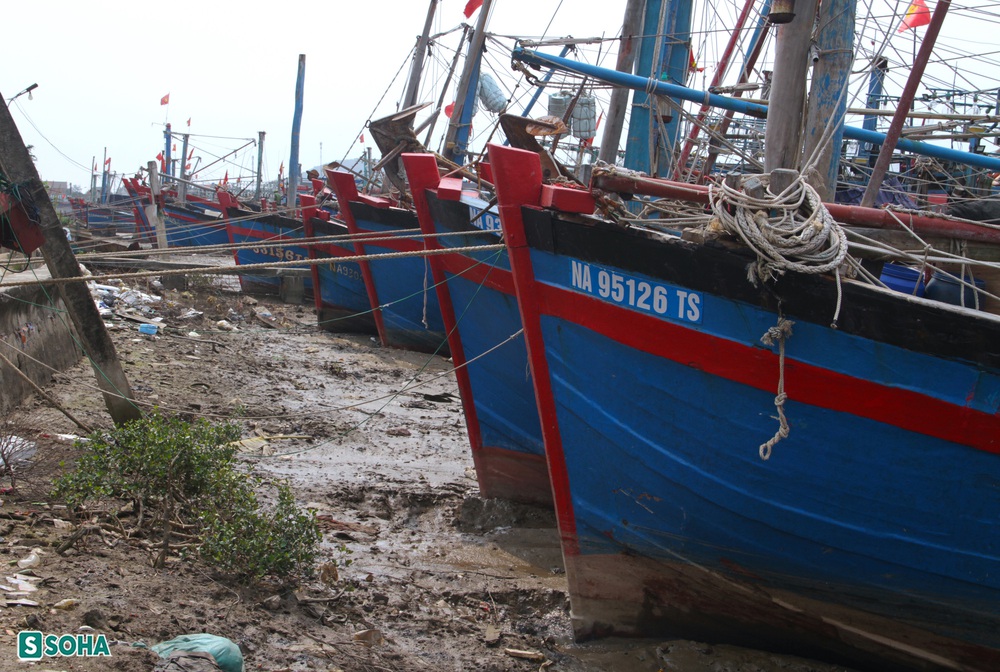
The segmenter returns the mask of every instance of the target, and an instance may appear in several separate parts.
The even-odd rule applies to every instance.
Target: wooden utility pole
[[[105,325],[85,283],[81,281],[63,284],[58,287],[83,348],[95,371],[98,384],[112,419],[117,424],[140,418],[142,413],[133,400],[131,389]],[[0,169],[10,182],[17,184],[38,209],[40,223],[45,239],[41,250],[52,278],[73,278],[82,276],[79,265],[72,251],[59,219],[6,105],[0,102]]]

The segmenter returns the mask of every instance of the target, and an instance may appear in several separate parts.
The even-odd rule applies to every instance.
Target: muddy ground
[[[108,322],[137,399],[170,412],[238,421],[253,441],[243,457],[254,470],[273,479],[289,479],[301,505],[315,509],[324,531],[322,564],[337,569],[291,590],[271,584],[242,588],[195,561],[173,559],[165,569],[152,569],[153,551],[110,534],[87,534],[62,556],[55,549],[72,533],[67,514],[48,496],[45,482],[71,458],[71,445],[57,435],[82,433],[69,419],[41,398],[31,400],[10,418],[38,447],[0,508],[0,553],[8,578],[33,549],[40,551],[33,593],[10,596],[0,612],[0,670],[114,670],[136,672],[152,669],[158,657],[134,643],[154,644],[185,633],[210,632],[240,644],[248,671],[498,670],[748,672],[830,672],[844,668],[744,649],[682,641],[608,641],[576,645],[571,638],[566,582],[551,511],[479,498],[457,390],[447,359],[383,348],[368,336],[341,336],[318,330],[311,307],[238,294],[202,281],[198,291],[179,292],[148,288],[166,298],[149,315],[163,317],[168,332],[153,337],[138,333],[136,323],[119,319]],[[35,667],[16,660],[16,632],[27,629],[59,634],[76,632],[92,627],[115,641],[110,659],[48,658]],[[76,418],[93,427],[110,426],[89,365],[56,374],[46,390]],[[53,608],[62,600],[77,600],[70,609]],[[237,330],[218,327],[224,319]],[[192,308],[203,314],[183,317]]]

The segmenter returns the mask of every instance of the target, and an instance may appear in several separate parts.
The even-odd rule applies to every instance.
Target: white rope
[[[780,316],[777,325],[769,328],[767,332],[760,338],[761,342],[770,347],[777,341],[779,349],[779,379],[777,392],[774,403],[778,414],[779,428],[773,437],[759,447],[759,454],[761,459],[766,461],[770,458],[773,446],[786,437],[791,433],[784,411],[784,404],[787,399],[787,395],[784,390],[785,348],[785,342],[792,334],[792,327],[794,323]]]
[[[753,285],[791,270],[814,275],[834,271],[840,267],[848,253],[846,234],[829,213],[816,192],[800,175],[788,188],[776,196],[767,191],[763,197],[754,197],[742,190],[725,184],[710,185],[709,196],[715,220],[723,230],[737,236],[757,254],[759,260],[748,269],[748,276]],[[759,180],[765,188],[769,184],[770,176],[765,174],[748,178]]]

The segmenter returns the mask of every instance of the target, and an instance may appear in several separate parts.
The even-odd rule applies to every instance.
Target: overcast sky
[[[216,0],[176,0],[166,3],[125,3],[106,0],[11,1],[4,8],[5,35],[0,40],[0,94],[7,100],[34,82],[39,85],[31,100],[21,95],[10,109],[26,143],[32,146],[42,178],[89,186],[92,164],[102,165],[106,151],[114,172],[132,174],[163,150],[163,125],[169,120],[175,132],[189,132],[201,167],[264,133],[264,179],[274,179],[282,162],[287,176],[298,54],[306,54],[305,100],[300,139],[300,162],[304,169],[325,162],[358,156],[366,146],[357,142],[367,120],[392,113],[401,96],[413,46],[425,22],[428,0],[342,0],[302,3],[221,3]],[[614,68],[615,37],[619,32],[626,0],[495,0],[488,31],[500,36],[607,37],[608,41],[582,48],[576,58]],[[937,78],[924,84],[950,88],[994,87],[1000,70],[995,39],[999,1],[968,0],[953,7],[939,41]],[[888,87],[900,91],[925,28],[899,33],[894,29],[909,0],[873,0],[874,15],[863,19],[867,2],[859,2],[859,49],[870,52],[885,33],[892,37]],[[444,33],[425,69],[432,81],[421,89],[421,100],[435,102],[463,22],[475,25],[479,12],[466,19],[463,14],[467,0],[440,0],[433,31]],[[700,47],[699,62],[710,67],[694,76],[693,87],[705,88],[740,2],[713,0],[696,4],[695,32],[716,37],[715,52]],[[218,175],[206,170],[201,178],[248,177],[256,166],[256,146],[251,145],[227,164],[217,163]],[[511,39],[500,37],[504,45],[488,44],[488,70],[514,79],[508,58]],[[868,55],[861,53],[855,63],[857,89],[867,89],[863,67]],[[974,62],[953,71],[946,67],[963,63],[969,51],[980,55]],[[478,130],[490,127],[478,117],[472,124]],[[529,88],[522,83],[516,93],[523,96]],[[159,103],[169,93],[169,106]],[[558,54],[557,46],[542,50]]]
[[[361,153],[360,145],[352,145],[384,95],[377,117],[393,112],[403,86],[413,45],[426,20],[427,0],[339,0],[327,2],[218,2],[214,0],[128,3],[99,0],[49,0],[45,2],[12,2],[4,5],[4,37],[0,41],[0,94],[7,100],[34,82],[39,84],[30,101],[24,94],[10,108],[26,144],[33,145],[41,178],[89,186],[92,160],[101,165],[106,147],[112,170],[132,174],[162,150],[164,122],[170,121],[174,131],[233,139],[192,138],[203,165],[265,131],[265,178],[274,178],[282,161],[288,167],[298,54],[306,54],[305,100],[300,139],[300,161],[304,168]],[[489,28],[496,33],[541,36],[549,25],[548,36],[615,35],[619,30],[626,0],[581,3],[574,0],[496,0]],[[474,25],[479,12],[466,19],[463,13],[467,0],[441,0],[436,13],[435,30],[444,32],[465,22]],[[256,148],[250,148],[241,161],[251,170],[256,164]],[[450,48],[458,41],[455,33],[441,39]],[[169,93],[170,105],[160,106],[160,99]],[[433,100],[438,94],[429,90],[422,98]],[[395,89],[385,93],[395,77]]]

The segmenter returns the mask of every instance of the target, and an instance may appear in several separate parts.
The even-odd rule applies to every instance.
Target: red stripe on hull
[[[777,355],[766,349],[748,346],[615,306],[591,297],[538,282],[536,286],[542,313],[578,324],[634,349],[762,390],[777,390],[779,366]],[[950,403],[915,392],[883,385],[786,358],[785,367],[785,391],[791,400],[862,417],[989,452],[1000,453],[1000,417]]]

